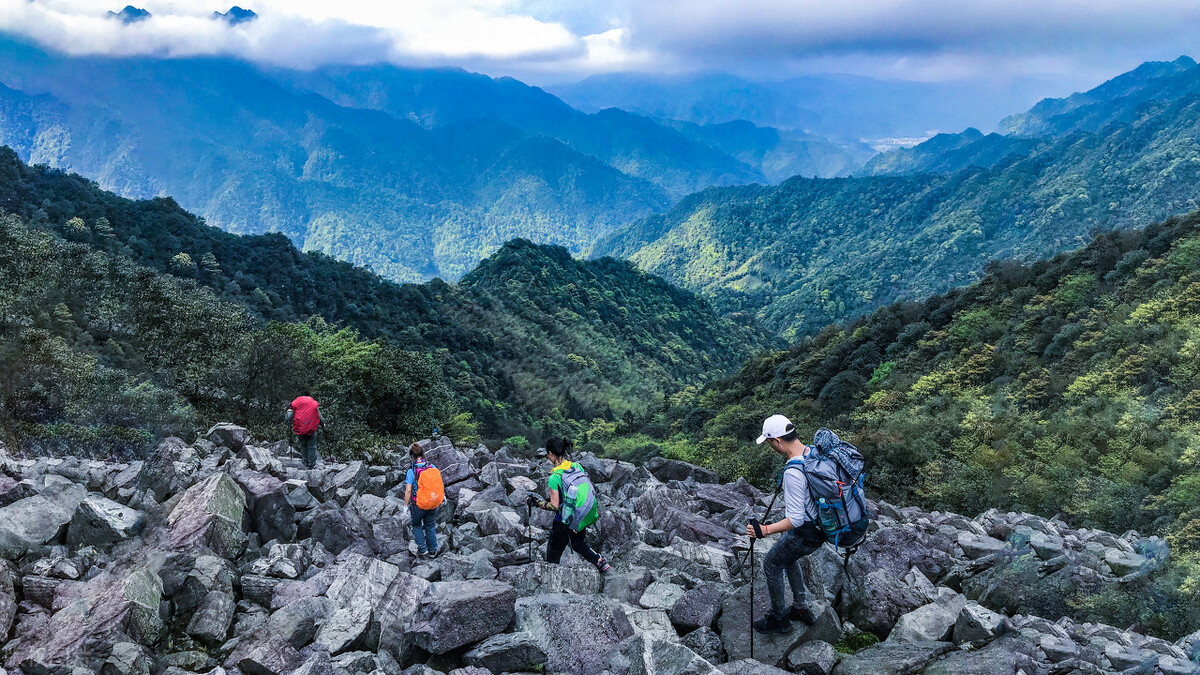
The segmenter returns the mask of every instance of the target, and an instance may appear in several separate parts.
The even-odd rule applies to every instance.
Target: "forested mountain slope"
[[[1011,262],[994,264],[980,282],[922,302],[894,303],[850,323],[831,326],[787,350],[752,359],[735,377],[713,383],[645,425],[666,441],[636,435],[613,445],[643,454],[664,452],[735,472],[767,473],[767,452],[750,445],[763,418],[772,413],[786,413],[807,433],[824,425],[846,433],[869,460],[868,487],[890,500],[970,513],[990,507],[1062,517],[1068,523],[1121,531],[1129,529],[1166,535],[1180,569],[1172,594],[1193,594],[1200,577],[1200,446],[1196,434],[1200,411],[1200,214],[1151,226],[1103,234],[1079,251],[1025,267]],[[1124,620],[1142,621],[1143,600],[1129,597]]]
[[[1028,152],[1008,154],[991,147],[997,137],[968,134],[967,149],[950,136],[929,141],[945,152],[929,154],[942,161],[952,153],[989,157],[987,167],[968,166],[955,171],[952,160],[939,172],[824,180],[792,179],[775,188],[712,188],[682,201],[664,215],[651,216],[598,244],[596,254],[624,255],[651,272],[714,298],[722,309],[754,311],[768,327],[795,336],[900,299],[917,298],[976,280],[987,261],[1006,258],[1031,259],[1085,244],[1093,232],[1132,226],[1195,209],[1200,193],[1200,94],[1183,93],[1170,100],[1143,96],[1136,87],[1131,103],[1118,96],[1107,107],[1126,111],[1096,122],[1098,130],[1077,125],[1046,141],[1011,140]],[[1200,78],[1200,69],[1193,67],[1169,78]]]
[[[782,149],[765,160],[760,156],[782,142],[741,152],[736,139],[711,144],[644,117],[613,110],[585,115],[541,90],[510,79],[495,79],[454,69],[407,70],[394,67],[332,68],[311,72],[268,70],[234,60],[214,58],[183,59],[70,57],[49,53],[9,38],[0,38],[0,136],[26,160],[78,172],[131,199],[170,195],[213,224],[237,233],[283,232],[299,247],[367,266],[394,280],[456,279],[509,239],[522,237],[584,253],[599,238],[702,187],[766,181],[759,164],[770,162],[772,174],[837,175],[849,173],[868,158],[860,150],[852,155],[831,143],[810,138],[805,154]]]
[[[332,401],[364,399],[352,415],[367,430],[380,433],[436,424],[455,409],[473,413],[488,434],[564,432],[657,404],[667,393],[731,369],[769,341],[757,330],[717,316],[704,301],[618,260],[577,261],[565,249],[512,241],[460,283],[396,284],[318,253],[300,253],[281,235],[237,236],[206,225],[168,199],[133,201],[118,197],[75,175],[25,165],[7,149],[0,161],[0,208],[8,213],[0,278],[6,370],[24,375],[7,378],[2,413],[32,436],[101,425],[150,434],[223,414],[257,424],[274,423],[281,403],[307,383]],[[117,390],[152,398],[155,405],[126,419],[105,406],[127,405],[98,395],[101,375]],[[50,372],[74,377],[68,363],[82,364],[77,388],[47,394],[38,379]],[[369,413],[369,407],[389,398],[418,417]],[[256,373],[245,360],[262,359],[262,374],[230,378],[229,372]],[[343,352],[359,357],[354,367],[328,361]],[[383,376],[394,369],[384,382],[356,381],[353,377]]]

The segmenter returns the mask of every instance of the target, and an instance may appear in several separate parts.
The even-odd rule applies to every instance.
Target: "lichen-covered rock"
[[[245,545],[246,538],[242,526],[245,504],[243,490],[226,474],[217,474],[189,488],[185,491],[168,518],[169,534],[169,545],[175,549],[192,549],[209,548],[225,558],[235,558]]]
[[[143,566],[136,569],[115,569],[107,571],[86,583],[76,599],[54,614],[42,630],[20,639],[4,665],[8,668],[20,668],[27,672],[52,672],[68,670],[75,666],[98,670],[110,654],[111,645],[125,641],[150,646],[158,640],[162,625],[159,606],[162,595],[162,584],[157,574]]]

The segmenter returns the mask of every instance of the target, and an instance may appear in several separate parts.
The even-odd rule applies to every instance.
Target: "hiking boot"
[[[599,572],[604,573],[609,571],[612,569],[610,564],[602,556],[596,561],[596,566]]]
[[[801,622],[809,627],[815,623],[816,617],[810,609],[806,605],[800,604],[793,604],[788,610],[786,616],[789,620]]]
[[[429,556],[427,552],[422,550],[418,550],[415,556],[418,560],[424,559]]]
[[[792,628],[791,623],[786,616],[778,617],[773,614],[769,614],[765,617],[753,623],[753,627],[755,631],[765,634],[782,634],[790,632]]]

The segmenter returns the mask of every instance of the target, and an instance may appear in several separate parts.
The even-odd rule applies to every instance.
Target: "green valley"
[[[490,438],[583,431],[596,420],[611,421],[658,404],[671,392],[732,368],[771,341],[754,327],[717,316],[703,300],[617,260],[578,261],[561,248],[513,240],[458,283],[397,284],[323,254],[298,252],[282,235],[238,236],[210,227],[166,198],[135,202],[104,191],[77,175],[24,164],[6,149],[0,160],[0,207],[6,211],[0,255],[0,319],[3,329],[4,388],[0,401],[6,432],[35,443],[138,449],[162,433],[187,431],[205,420],[234,419],[259,428],[276,424],[285,401],[306,385],[327,400],[349,451],[383,447],[391,435],[417,434],[452,419],[467,436],[475,424]]]

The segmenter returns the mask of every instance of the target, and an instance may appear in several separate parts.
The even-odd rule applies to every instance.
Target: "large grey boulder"
[[[279,675],[290,672],[303,664],[304,658],[281,637],[264,633],[251,636],[239,643],[224,663],[226,670],[235,668],[250,675]]]
[[[1007,621],[1006,617],[974,602],[968,602],[962,608],[956,620],[953,630],[953,640],[957,644],[986,642],[1004,633],[1007,628]]]
[[[410,632],[416,645],[433,654],[442,654],[454,649],[475,643],[504,631],[513,620],[517,596],[512,586],[503,582],[481,580],[432,583],[423,598],[418,620],[412,627]]]
[[[884,642],[866,648],[854,654],[844,656],[833,670],[833,675],[898,675],[922,672],[925,667],[953,648],[953,644],[948,642]]]
[[[185,632],[193,638],[210,647],[216,647],[224,642],[234,618],[236,603],[232,595],[219,591],[212,591],[206,595],[197,608],[186,628]]]
[[[251,439],[250,432],[243,427],[228,423],[219,423],[210,428],[206,433],[204,438],[216,445],[226,447],[236,452],[242,449]]]
[[[268,634],[280,636],[295,649],[301,649],[310,643],[335,609],[333,601],[324,597],[311,597],[300,599],[274,612],[266,622]]]
[[[56,484],[46,488],[43,492],[17,501],[0,509],[0,555],[10,560],[15,560],[26,553],[35,550],[59,537],[87,495],[84,487],[73,484]]]
[[[1021,672],[1031,673],[1038,672],[1038,665],[1033,656],[1037,647],[1026,640],[1015,637],[1002,638],[980,649],[974,650],[956,650],[926,666],[924,670],[924,675],[1008,675]]]
[[[416,622],[422,599],[432,584],[424,579],[401,571],[393,581],[376,611],[380,627],[379,651],[389,653],[402,662],[407,661],[411,650],[414,646],[410,626]]]
[[[723,587],[717,584],[705,583],[685,592],[673,605],[670,610],[671,622],[684,631],[691,631],[701,627],[711,627],[719,614],[724,597]]]
[[[372,553],[375,545],[373,530],[368,522],[351,509],[339,508],[326,504],[312,511],[311,536],[314,543],[319,543],[331,553],[337,555],[352,547],[354,551],[366,554]]]
[[[168,517],[169,545],[175,549],[198,549],[207,547],[223,557],[230,558],[236,557],[245,545],[246,538],[241,526],[246,505],[243,490],[226,474],[221,472],[187,489],[181,497]]]
[[[726,675],[786,675],[788,671],[772,666],[768,665],[756,660],[745,658],[723,664],[719,666],[719,670]]]
[[[600,573],[592,566],[573,566],[540,562],[528,564],[506,566],[499,569],[499,579],[512,585],[519,596],[525,596],[550,593],[572,593],[584,595],[599,593],[602,579]]]
[[[372,650],[377,649],[380,629],[378,618],[375,614],[393,581],[400,574],[399,567],[386,562],[355,554],[348,554],[338,561],[325,597],[332,601],[334,609],[315,637],[315,643],[324,648],[333,656],[348,650],[364,648]]]
[[[608,664],[611,672],[632,675],[715,675],[721,673],[713,665],[679,643],[659,640],[640,634],[628,638],[618,645]]]
[[[152,569],[143,564],[133,568],[113,568],[85,583],[75,595],[75,599],[53,615],[42,630],[18,640],[5,664],[7,668],[20,668],[26,672],[61,672],[80,667],[98,670],[107,656],[107,650],[97,650],[94,645],[111,645],[121,642],[134,642],[148,646],[157,642],[162,626],[159,604],[162,598],[162,583]]]
[[[787,666],[789,671],[806,675],[830,675],[839,659],[839,655],[833,645],[825,641],[817,640],[811,642],[807,642],[800,645],[790,653],[787,659]]]
[[[793,621],[791,633],[769,635],[755,634],[755,658],[767,664],[782,667],[786,664],[786,656],[800,643],[815,640],[837,643],[842,635],[840,621],[830,605],[810,606],[817,618],[812,627]],[[738,660],[749,657],[750,629],[750,585],[745,585],[726,596],[718,623],[724,646],[730,660]],[[770,610],[770,603],[765,584],[760,580],[756,580],[754,619],[764,618]]]
[[[711,663],[718,664],[724,660],[724,648],[719,635],[712,629],[706,626],[690,632],[680,638],[679,642],[690,649],[698,655]]]
[[[66,540],[68,545],[75,547],[93,545],[104,546],[136,536],[141,530],[146,520],[143,513],[97,494],[88,494],[80,504],[68,525]]]
[[[247,508],[251,516],[255,531],[259,534],[260,541],[267,542],[274,540],[284,543],[292,541],[296,534],[295,515],[295,508],[289,500],[284,483],[274,476],[253,471],[237,471],[231,475],[244,492]]]
[[[624,612],[617,603],[604,596],[584,596],[569,594],[550,594],[518,599],[516,605],[516,629],[531,634],[547,654],[547,673],[597,673],[603,670],[620,642],[634,634],[634,630]]]
[[[945,594],[936,601],[920,607],[899,617],[888,637],[889,642],[924,642],[948,640],[957,620],[967,601],[965,597],[952,591]]]
[[[684,588],[671,582],[659,580],[649,585],[639,600],[639,605],[646,609],[654,609],[671,610],[686,592]]]
[[[495,635],[478,644],[464,655],[464,661],[469,665],[484,668],[494,673],[532,671],[542,668],[547,663],[547,654],[532,635],[521,632]]]

